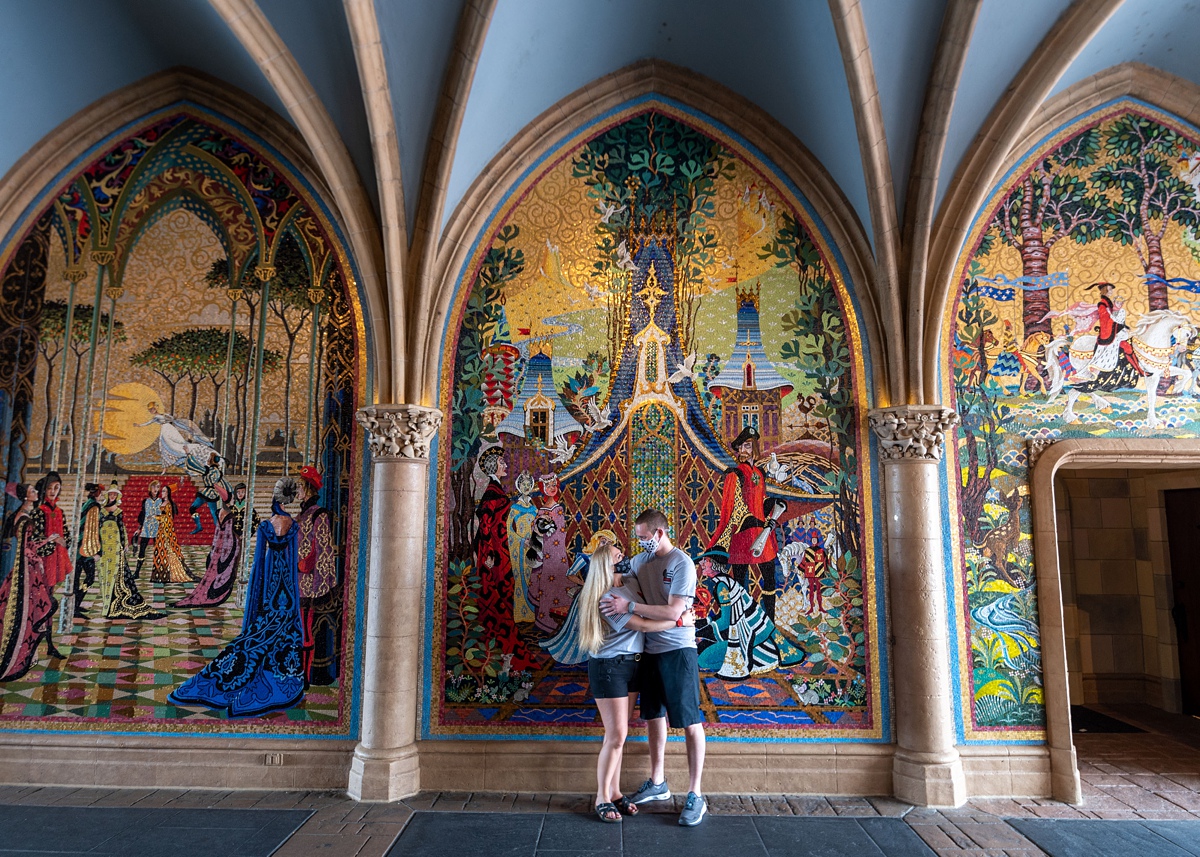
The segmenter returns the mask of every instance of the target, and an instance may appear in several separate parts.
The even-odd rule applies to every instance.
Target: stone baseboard
[[[156,735],[118,736],[57,736],[40,734],[28,736],[0,736],[0,784],[94,787],[189,788],[291,790],[295,789],[346,790],[355,741],[347,740],[233,739],[171,739]]]
[[[715,794],[799,794],[873,796],[892,793],[892,745],[867,744],[738,744],[708,742],[704,776],[704,791]],[[460,791],[585,793],[594,791],[597,743],[569,741],[425,741],[419,743],[421,788],[425,790]],[[623,766],[625,786],[634,787],[647,776],[647,744],[633,741],[626,748]],[[667,782],[684,789],[688,778],[684,743],[672,742],[667,746]]]
[[[965,745],[958,748],[962,762],[968,797],[1020,797],[1045,798],[1053,795],[1049,747],[1045,745],[1026,746],[1022,745]]]
[[[1082,683],[1084,704],[1092,703],[1103,704],[1147,704],[1159,707],[1164,699],[1163,683],[1160,678],[1138,673],[1084,673],[1082,677]]]

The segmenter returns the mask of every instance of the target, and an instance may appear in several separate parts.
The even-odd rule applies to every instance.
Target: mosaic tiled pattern
[[[721,723],[740,726],[821,725],[844,727],[865,725],[867,717],[866,708],[837,709],[803,705],[789,679],[802,676],[790,670],[777,670],[740,682],[730,682],[714,677],[701,677],[701,708],[708,724]],[[574,667],[561,666],[541,671],[529,693],[518,702],[490,707],[447,706],[447,720],[457,724],[477,724],[501,722],[528,724],[602,724],[590,692],[586,664]]]
[[[204,708],[178,708],[167,701],[168,694],[218,653],[240,631],[242,610],[232,605],[236,597],[220,607],[186,609],[168,607],[189,593],[194,583],[156,584],[149,581],[150,563],[145,564],[138,582],[139,591],[167,616],[153,622],[104,619],[94,591],[83,603],[90,619],[74,619],[69,633],[56,635],[56,644],[67,657],[64,661],[48,661],[41,647],[37,664],[20,679],[0,685],[0,722],[37,717],[44,728],[54,723],[65,729],[81,719],[99,718],[120,722],[154,721],[169,729],[169,721],[195,722],[227,719],[224,713]],[[301,706],[259,718],[255,722],[278,725],[292,721],[334,725],[338,719],[338,689],[336,685],[310,688]],[[184,546],[183,551],[188,568],[204,569],[205,549]]]

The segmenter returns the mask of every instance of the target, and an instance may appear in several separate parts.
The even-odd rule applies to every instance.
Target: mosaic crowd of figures
[[[262,143],[246,144],[221,119],[184,110],[166,110],[114,144],[106,144],[62,187],[49,188],[44,210],[5,249],[0,308],[0,421],[6,478],[0,721],[59,720],[69,728],[97,722],[201,730],[222,729],[220,711],[241,717],[274,714],[257,728],[346,730],[354,612],[354,411],[362,396],[363,328],[344,254],[320,208]],[[209,673],[220,674],[221,691],[184,692]],[[291,480],[280,505],[279,479]],[[281,644],[280,626],[296,632]]]
[[[1200,139],[1197,130],[1140,102],[1125,100],[1099,108],[1059,129],[1027,155],[996,190],[977,219],[963,261],[961,286],[947,343],[947,396],[962,417],[955,445],[959,510],[955,528],[963,577],[960,591],[966,726],[975,737],[1038,737],[1044,720],[1041,665],[1031,528],[1028,449],[1055,439],[1073,437],[1196,437],[1200,432],[1200,410],[1196,387],[1200,281]]]
[[[497,217],[462,282],[441,389],[449,424],[439,461],[438,574],[429,731],[439,734],[555,733],[596,725],[577,635],[575,600],[588,565],[587,544],[605,530],[630,550],[632,520],[644,508],[660,508],[672,523],[674,540],[696,560],[703,579],[697,602],[703,708],[712,727],[727,736],[880,737],[887,692],[880,693],[873,486],[866,462],[867,357],[856,311],[820,228],[805,207],[731,136],[696,127],[695,120],[658,105],[633,109],[601,130],[587,132],[536,170]]]

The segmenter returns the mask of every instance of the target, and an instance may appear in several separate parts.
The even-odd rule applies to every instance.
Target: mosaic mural
[[[285,165],[212,115],[170,109],[88,155],[70,180],[50,189],[0,258],[0,456],[6,476],[0,581],[0,728],[349,734],[355,663],[358,480],[353,415],[364,389],[364,334],[346,255],[318,204]],[[298,495],[272,510],[273,487],[285,475],[296,478]],[[269,522],[274,510],[293,516],[287,533]]]
[[[951,517],[962,577],[958,596],[966,737],[1040,739],[1045,718],[1031,529],[1028,443],[1062,438],[1193,437],[1200,435],[1196,382],[1200,318],[1200,144],[1197,130],[1144,104],[1125,100],[1095,110],[1057,131],[1027,155],[996,190],[976,220],[962,263],[961,283],[946,344],[945,395],[962,417],[951,459],[960,515]]]
[[[866,424],[869,366],[862,326],[827,238],[802,199],[734,138],[658,102],[631,108],[580,134],[532,170],[496,213],[462,278],[443,367],[442,405],[450,414],[439,444],[437,547],[426,735],[590,734],[599,723],[574,635],[573,604],[588,563],[583,548],[597,530],[613,529],[628,552],[634,516],[651,506],[667,513],[676,542],[697,561],[702,581],[697,604],[703,711],[714,736],[810,739],[886,737],[886,689],[881,691],[877,528]]]

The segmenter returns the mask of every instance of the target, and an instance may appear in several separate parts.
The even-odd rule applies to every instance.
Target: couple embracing
[[[699,678],[692,603],[698,586],[694,561],[670,542],[665,514],[649,509],[636,518],[635,535],[642,551],[626,563],[614,535],[605,531],[594,537],[587,577],[579,597],[579,644],[589,655],[589,680],[605,731],[597,765],[596,815],[601,821],[614,823],[638,813],[638,804],[671,799],[664,768],[667,727],[684,728],[690,781],[688,795],[678,823],[687,827],[699,824],[708,808],[700,789],[705,750],[705,735],[699,703]],[[646,723],[651,775],[631,797],[620,790],[621,761],[630,718],[640,692],[640,715]]]

